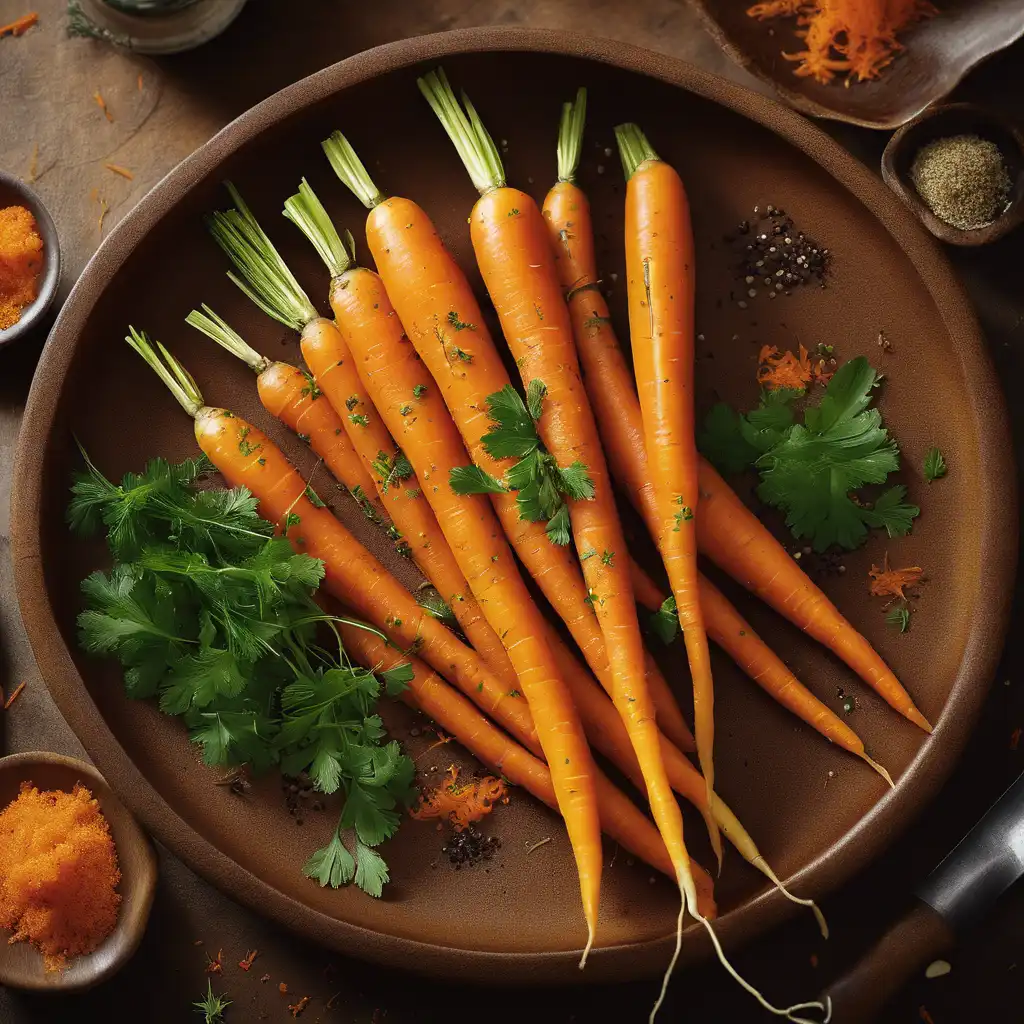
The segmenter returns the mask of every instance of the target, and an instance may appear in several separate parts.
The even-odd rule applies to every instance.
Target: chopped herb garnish
[[[348,418],[351,423],[358,426],[367,426],[369,422],[369,418],[363,414],[352,414],[350,413]]]
[[[924,462],[924,473],[926,481],[930,483],[945,476],[947,472],[947,464],[941,452],[937,447],[932,447],[926,455]]]
[[[371,465],[378,477],[384,490],[388,489],[392,486],[398,487],[401,482],[413,475],[413,467],[402,450],[398,449],[393,455],[389,456],[380,450]]]
[[[606,550],[602,553],[601,560],[602,564],[609,566],[613,566],[614,552],[610,552]]]
[[[513,689],[507,692],[507,696],[511,698],[518,698],[522,697],[521,691],[517,689]]]
[[[457,331],[467,330],[476,330],[476,325],[468,322],[462,321],[457,312],[453,310],[448,313],[447,320],[450,325]]]
[[[286,530],[293,526],[299,525],[301,522],[301,517],[298,513],[290,512],[285,515],[284,523]]]
[[[311,440],[310,435],[302,433],[298,433],[297,436],[303,443],[309,444]]]
[[[665,645],[669,645],[679,633],[679,623],[675,598],[671,596],[664,600],[659,610],[651,614],[648,620],[648,625],[650,629]]]
[[[305,376],[307,383],[301,390],[300,394],[303,396],[309,396],[311,400],[315,400],[321,397],[322,393],[317,384],[313,376],[307,370],[302,370],[304,376]]]
[[[583,561],[588,560],[588,559],[597,555],[596,549],[589,549],[580,555],[580,560]]]
[[[399,412],[401,416],[407,416],[413,411],[413,407],[407,404],[400,407]]]
[[[356,394],[352,394],[345,401],[346,408],[350,413],[360,402],[360,397]]]
[[[417,384],[412,388],[414,397],[421,398],[425,395],[428,389],[427,385],[423,384]]]
[[[206,996],[202,999],[191,1004],[204,1016],[204,1024],[223,1024],[223,1014],[226,1008],[233,1002],[222,995],[215,995],[212,991],[212,985],[209,978]]]
[[[886,615],[886,623],[903,633],[907,632],[910,626],[911,613],[909,606],[904,600],[896,604],[890,609]]]
[[[246,458],[262,448],[262,444],[258,443],[254,445],[247,440],[251,428],[247,426],[240,429],[239,434],[238,451]]]
[[[317,508],[322,508],[326,507],[324,503],[312,488],[311,486],[307,485],[305,489],[305,495],[310,502]]]

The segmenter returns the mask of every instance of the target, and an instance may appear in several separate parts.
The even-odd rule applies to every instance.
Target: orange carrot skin
[[[698,518],[697,532],[702,551],[726,572],[804,631],[834,652],[895,709],[928,733],[932,728],[891,670],[863,636],[857,632],[819,588],[815,586],[780,544],[706,461],[700,460],[700,485],[704,514]]]
[[[351,355],[338,328],[331,320],[319,319],[303,328],[301,343],[303,356],[327,402],[334,410],[366,471],[373,474],[373,484],[383,506],[409,545],[416,564],[449,604],[467,638],[489,667],[511,691],[517,686],[515,673],[500,640],[488,623],[473,596],[414,474],[388,487],[373,469],[373,463],[381,452],[391,458],[397,446],[376,410],[366,397]],[[409,408],[414,410],[417,403],[414,396],[410,396]]]
[[[354,538],[326,507],[316,507],[306,495],[306,483],[273,442],[254,426],[224,409],[202,409],[195,420],[195,434],[200,446],[232,487],[245,486],[257,497],[261,516],[281,527],[297,550],[323,560],[325,567],[324,588],[388,635],[392,642],[404,649],[418,650],[427,661],[531,749],[540,750],[526,702],[497,679],[477,655],[417,604],[410,593]]]
[[[666,162],[645,160],[628,179],[626,201],[626,265],[630,327],[647,454],[657,499],[657,539],[675,599],[693,681],[695,728],[700,762],[709,787],[713,789],[713,687],[709,651],[697,585],[696,521],[698,514],[697,457],[693,426],[693,337],[694,257],[688,203],[680,177]]]
[[[382,279],[411,340],[440,390],[476,465],[499,478],[508,466],[490,457],[484,449],[480,438],[491,429],[486,398],[509,383],[509,376],[490,335],[478,303],[460,267],[450,255],[425,212],[411,200],[392,197],[374,208],[367,217],[367,240]],[[612,685],[604,639],[594,613],[587,601],[587,587],[572,552],[552,545],[542,524],[520,520],[514,494],[492,495],[494,506],[508,538],[530,574],[567,627],[605,689],[610,693]],[[656,696],[658,724],[681,749],[694,750],[695,742],[657,665],[648,655],[645,662],[650,686]],[[470,357],[467,361],[455,354],[456,346]],[[455,328],[450,313],[461,327]]]
[[[324,462],[335,478],[351,492],[360,487],[370,500],[374,501],[373,479],[363,465],[343,429],[340,419],[327,402],[320,399],[308,377],[297,367],[281,362],[274,362],[258,376],[257,382],[260,399],[265,408],[294,432],[308,439],[309,446]],[[379,514],[385,515],[384,508],[377,503]]]
[[[500,188],[483,194],[472,209],[470,232],[477,263],[500,320],[505,338],[526,382],[537,377],[547,384],[548,396],[538,427],[546,446],[563,467],[578,458],[585,463],[595,487],[592,501],[572,501],[569,509],[578,554],[593,550],[602,555],[584,560],[584,573],[604,636],[613,678],[613,701],[627,731],[643,775],[652,814],[664,840],[681,886],[690,872],[681,812],[670,785],[661,753],[654,706],[644,677],[642,644],[629,575],[626,548],[594,422],[579,375],[569,318],[555,272],[543,217],[532,198],[516,189]]]
[[[331,302],[338,325],[354,356],[361,381],[388,428],[409,459],[465,577],[492,628],[499,633],[515,669],[535,723],[577,861],[585,916],[592,935],[596,925],[601,871],[600,825],[593,780],[596,770],[575,708],[543,637],[545,623],[523,583],[490,503],[484,496],[456,496],[448,484],[450,469],[467,464],[468,456],[452,419],[393,309],[380,277],[369,271],[357,268],[338,278],[332,289]],[[414,393],[423,395],[416,415],[404,415],[402,410]]]
[[[486,767],[526,790],[554,810],[558,808],[548,767],[500,731],[470,703],[415,657],[406,656],[367,631],[343,625],[340,630],[346,649],[366,668],[387,670],[401,664],[412,665],[413,677],[402,697],[405,702],[425,714],[454,737]],[[629,852],[671,877],[672,867],[660,836],[651,823],[627,797],[599,771],[595,778],[603,831]],[[711,877],[698,865],[694,865],[694,872],[703,914],[713,917],[716,913]]]

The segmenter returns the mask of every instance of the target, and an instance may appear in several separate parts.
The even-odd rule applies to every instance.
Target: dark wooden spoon
[[[0,985],[23,989],[67,992],[89,988],[116,973],[135,953],[146,927],[154,897],[157,874],[157,857],[152,843],[95,768],[77,759],[47,752],[26,752],[0,758],[0,809],[17,797],[22,783],[28,781],[42,790],[72,790],[77,782],[91,790],[107,820],[116,846],[122,878],[118,889],[123,899],[115,929],[94,952],[71,959],[64,971],[45,971],[41,954],[26,942],[10,944],[0,938]]]

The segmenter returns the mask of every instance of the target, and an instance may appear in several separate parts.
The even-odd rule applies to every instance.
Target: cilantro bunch
[[[394,741],[388,743],[376,706],[381,691],[399,693],[412,674],[408,664],[377,675],[349,662],[335,628],[336,618],[325,614],[312,597],[324,574],[322,561],[294,551],[257,512],[257,501],[246,489],[199,489],[196,478],[212,467],[204,458],[173,465],[161,459],[151,461],[142,474],[127,473],[118,486],[106,479],[86,456],[86,472],[76,476],[67,518],[73,530],[85,536],[104,531],[115,564],[109,573],[94,572],[81,583],[86,606],[78,619],[80,645],[87,653],[117,657],[123,666],[126,692],[135,699],[157,698],[162,712],[182,718],[208,765],[247,766],[259,773],[277,764],[287,776],[308,772],[318,792],[341,794],[344,808],[330,845],[312,856],[304,871],[325,885],[355,883],[378,897],[388,876],[385,863],[373,848],[394,833],[400,820],[396,807],[412,797],[413,765]],[[342,845],[341,830],[354,832],[354,856]]]
[[[759,406],[745,416],[720,403],[711,410],[698,441],[699,450],[726,475],[754,466],[762,477],[757,492],[762,501],[783,511],[795,537],[808,540],[817,552],[834,545],[851,550],[863,543],[870,528],[884,528],[891,537],[908,534],[920,509],[904,501],[906,489],[902,484],[889,487],[872,500],[856,493],[865,486],[885,484],[889,474],[899,469],[899,448],[882,424],[879,411],[870,404],[879,377],[863,356],[845,363],[832,377],[820,402],[803,406],[801,423],[795,402],[804,392],[784,389],[762,392]]]
[[[546,532],[553,544],[564,546],[571,541],[571,523],[566,499],[588,500],[594,497],[594,487],[586,466],[578,460],[565,468],[559,467],[554,458],[541,444],[536,425],[542,414],[547,388],[541,380],[529,381],[525,401],[510,384],[486,398],[493,429],[481,438],[484,449],[493,459],[516,459],[501,481],[474,465],[452,469],[449,483],[456,494],[502,493],[515,490],[520,518],[533,522],[547,522]]]

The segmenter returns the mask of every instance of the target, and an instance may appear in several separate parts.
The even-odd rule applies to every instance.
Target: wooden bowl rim
[[[967,297],[938,246],[882,182],[815,125],[774,101],[676,59],[624,43],[554,30],[486,26],[427,35],[390,43],[350,57],[276,93],[237,118],[168,174],[109,234],[77,282],[46,345],[31,389],[15,462],[11,520],[14,568],[22,615],[43,676],[65,717],[93,758],[117,784],[125,802],[158,839],[195,870],[240,902],[326,946],[381,963],[433,975],[532,984],[552,978],[537,968],[560,964],[563,981],[599,981],[596,971],[578,972],[576,952],[506,953],[451,948],[358,927],[314,910],[258,879],[201,836],[168,805],[129,758],[91,700],[57,626],[45,585],[41,552],[44,454],[56,413],[52,399],[67,372],[81,330],[105,286],[142,239],[191,189],[246,143],[277,122],[350,87],[422,62],[438,62],[450,56],[491,52],[536,53],[587,59],[664,82],[726,107],[777,134],[814,161],[859,200],[894,238],[927,288],[958,355],[978,436],[988,439],[979,448],[980,474],[989,502],[974,524],[988,553],[990,579],[965,648],[964,658],[933,739],[922,747],[895,790],[889,793],[837,843],[786,881],[810,896],[819,896],[851,877],[906,827],[949,775],[978,715],[1001,652],[1015,574],[1017,539],[1015,473],[1008,421],[996,377]],[[723,916],[716,926],[723,943],[734,945],[795,913],[793,904],[771,889]],[[672,938],[602,948],[594,955],[610,964],[617,955],[659,970]]]

